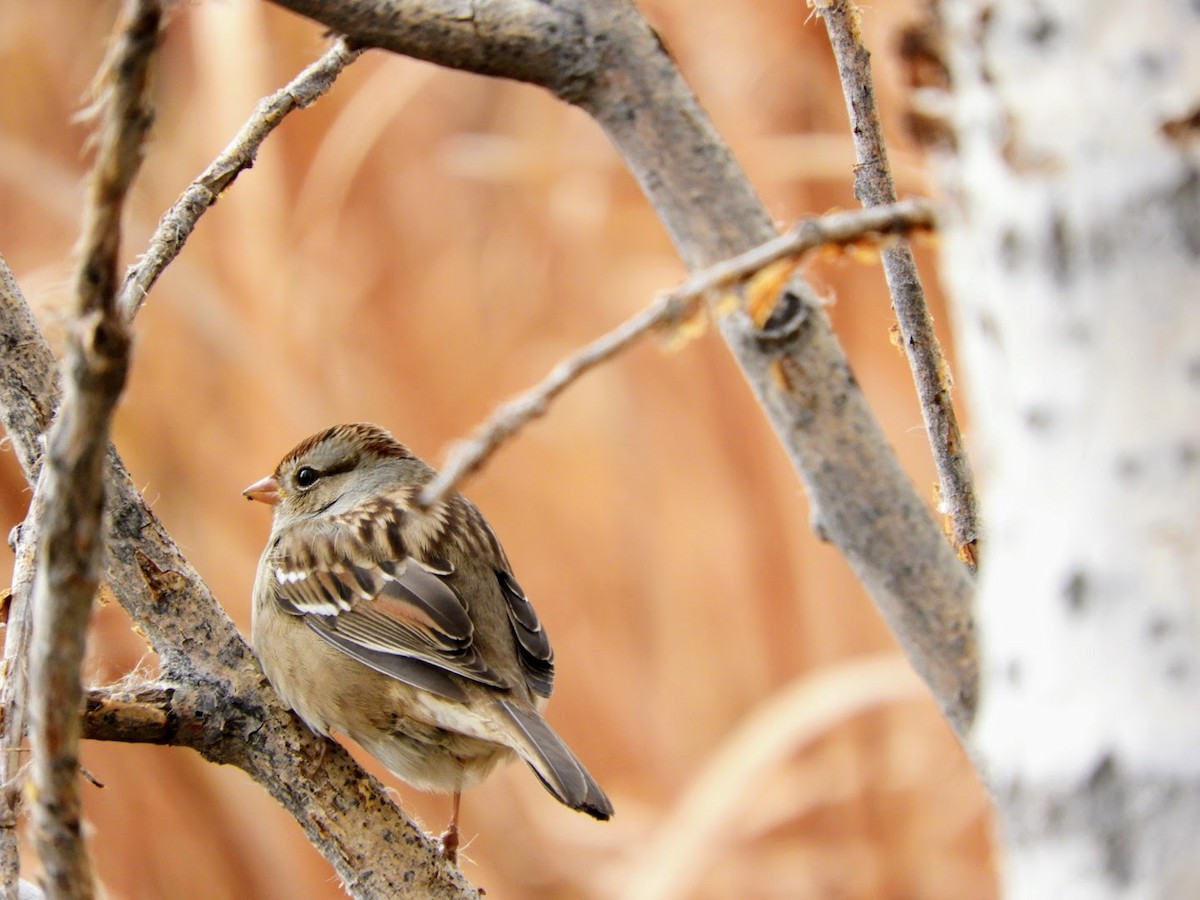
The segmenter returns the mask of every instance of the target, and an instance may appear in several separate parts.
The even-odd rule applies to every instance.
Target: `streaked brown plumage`
[[[260,562],[254,593],[252,641],[267,676],[283,700],[318,734],[340,731],[357,741],[399,776],[417,787],[454,793],[453,819],[443,839],[444,852],[452,859],[457,845],[458,795],[515,753],[527,762],[548,790],[565,805],[607,820],[613,809],[604,792],[539,714],[554,686],[553,652],[535,611],[524,595],[493,532],[474,505],[457,493],[429,511],[418,511],[414,497],[436,473],[377,425],[353,424],[334,427],[304,440],[284,458],[273,474],[246,489],[245,496],[275,506],[273,529]]]

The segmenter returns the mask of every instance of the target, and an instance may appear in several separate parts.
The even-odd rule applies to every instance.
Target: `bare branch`
[[[542,381],[500,407],[467,439],[453,446],[442,473],[424,489],[419,502],[427,508],[438,503],[489,460],[499,447],[531,421],[544,415],[555,398],[584,374],[623,351],[650,332],[674,326],[695,313],[699,301],[710,292],[742,280],[783,259],[798,258],[820,246],[851,243],[872,235],[887,235],[934,227],[933,208],[925,201],[911,200],[885,207],[800,220],[789,231],[739,255],[699,271],[622,324],[558,363]]]
[[[911,368],[939,478],[940,502],[950,521],[951,537],[961,559],[974,569],[980,535],[976,498],[969,460],[952,403],[949,370],[937,338],[910,245],[903,243],[884,250],[882,257],[884,272],[895,310],[904,349]],[[824,21],[836,58],[855,144],[855,194],[865,207],[896,203],[896,194],[878,113],[870,67],[870,54],[861,37],[859,9],[853,0],[811,0]]]
[[[16,457],[29,483],[34,484],[39,477],[43,456],[40,440],[48,428],[60,398],[56,360],[43,339],[28,305],[8,265],[0,257],[0,335],[4,352],[0,354],[0,422],[14,449]]]
[[[14,547],[15,559],[12,589],[7,599],[3,675],[0,685],[0,712],[3,716],[0,733],[0,890],[4,897],[18,896],[20,871],[17,828],[22,805],[24,778],[23,752],[27,714],[28,662],[32,628],[30,596],[35,569],[33,533],[19,527]],[[32,507],[27,519],[35,514]]]
[[[87,738],[191,747],[213,762],[236,765],[245,770],[302,824],[311,843],[334,864],[348,892],[354,897],[438,898],[477,899],[479,895],[453,866],[440,857],[433,842],[401,814],[379,781],[363,772],[341,745],[313,734],[263,690],[232,696],[219,686],[163,681],[93,689],[87,693],[81,721]]]
[[[361,54],[361,49],[352,49],[347,39],[339,38],[313,63],[282,89],[260,101],[254,113],[215,160],[199,175],[161,219],[146,252],[126,273],[118,302],[119,308],[126,322],[133,320],[153,284],[179,253],[200,218],[242,171],[252,166],[263,141],[293,111],[310,105],[331,89],[341,71]]]
[[[598,45],[585,21],[585,11],[572,3],[548,3],[537,0],[422,0],[347,2],[339,0],[275,0],[280,4],[352,38],[357,44],[384,49],[449,67],[539,84],[570,101],[585,92],[597,69]]]
[[[48,435],[47,466],[37,492],[42,505],[38,556],[32,592],[34,625],[30,657],[30,721],[34,837],[44,868],[44,884],[51,897],[91,898],[93,890],[91,868],[81,834],[78,764],[80,673],[92,600],[98,585],[103,553],[104,474],[110,421],[127,373],[130,338],[116,311],[115,294],[124,197],[141,162],[143,142],[152,120],[148,90],[151,60],[158,40],[162,11],[157,0],[130,0],[102,73],[103,111],[96,158],[90,179],[76,287],[76,319],[66,362],[64,399]]]
[[[18,896],[19,861],[17,828],[22,802],[24,777],[23,752],[26,726],[29,648],[32,630],[30,595],[33,580],[36,528],[19,527],[15,530],[13,583],[7,601],[3,675],[0,685],[0,714],[4,715],[0,735],[0,891],[6,897]],[[5,342],[5,353],[0,355],[0,421],[30,484],[36,482],[43,465],[40,439],[49,424],[59,395],[55,361],[39,332],[13,274],[0,257],[0,334]],[[36,507],[31,506],[26,521],[36,522]]]
[[[180,718],[173,704],[176,689],[162,684],[141,684],[125,688],[92,688],[85,693],[82,733],[86,739],[165,745],[178,745],[180,741]]]

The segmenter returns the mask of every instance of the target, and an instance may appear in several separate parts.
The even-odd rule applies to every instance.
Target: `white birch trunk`
[[[986,531],[978,599],[983,697],[974,732],[976,749],[997,802],[1002,827],[1006,896],[1022,898],[1125,897],[1200,898],[1200,3],[1190,0],[942,1],[940,6],[952,83],[949,116],[958,147],[940,161],[948,208],[942,259],[967,377]]]

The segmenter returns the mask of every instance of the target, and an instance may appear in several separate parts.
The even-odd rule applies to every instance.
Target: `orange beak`
[[[247,487],[242,493],[249,500],[255,500],[271,506],[277,505],[281,499],[278,480],[272,475],[264,478]]]

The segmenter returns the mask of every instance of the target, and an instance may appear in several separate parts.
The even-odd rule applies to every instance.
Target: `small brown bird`
[[[441,841],[444,856],[456,858],[460,794],[514,754],[526,761],[550,793],[567,806],[605,821],[612,813],[611,803],[590,774],[539,714],[554,686],[553,652],[536,613],[516,581],[500,544],[478,509],[458,493],[422,512],[416,496],[437,473],[384,430],[371,424],[347,424],[328,429],[303,441],[282,460],[273,474],[246,488],[244,496],[274,506],[273,528],[259,565],[254,592],[252,640],[266,675],[282,699],[319,735],[336,730],[354,739],[405,781],[424,789],[453,793],[452,819]]]

